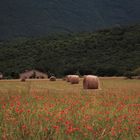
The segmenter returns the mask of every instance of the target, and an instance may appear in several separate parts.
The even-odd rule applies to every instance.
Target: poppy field
[[[82,78],[79,84],[72,85],[60,79],[55,81],[43,80],[27,80],[26,82],[22,82],[19,80],[1,80],[0,83],[0,139],[3,140],[139,140],[140,138],[140,80],[126,80],[122,78],[101,78],[101,90],[84,90],[82,86]]]

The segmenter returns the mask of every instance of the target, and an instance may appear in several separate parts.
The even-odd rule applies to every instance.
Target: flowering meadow
[[[6,80],[0,81],[0,140],[140,140],[140,80],[126,80],[122,78],[101,78],[101,90],[83,90],[82,83],[82,78],[80,84],[74,85],[61,80],[58,80],[54,82],[47,80],[28,80],[25,82],[21,82],[17,80]]]

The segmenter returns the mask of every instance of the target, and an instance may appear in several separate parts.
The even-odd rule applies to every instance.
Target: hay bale
[[[99,83],[99,78],[97,76],[91,75],[86,75],[88,76],[84,76],[83,83],[83,88],[86,89],[99,89],[100,88]]]
[[[21,82],[25,82],[26,81],[26,77],[22,77],[21,80]]]
[[[67,75],[66,77],[66,81],[69,82],[70,82],[71,75]]]
[[[78,84],[79,82],[79,76],[77,75],[71,75],[70,79],[70,83],[73,84]]]
[[[3,79],[3,75],[0,71],[0,80]]]
[[[56,77],[55,76],[51,76],[50,79],[50,81],[56,81]]]

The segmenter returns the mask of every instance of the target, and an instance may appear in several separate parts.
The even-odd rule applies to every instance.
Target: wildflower
[[[23,126],[22,124],[22,129],[26,129],[27,128],[25,124]]]
[[[59,130],[59,126],[53,126],[53,127],[56,131],[57,133]]]
[[[108,117],[107,116],[106,121],[109,121],[111,119]]]
[[[47,117],[44,119],[47,121],[49,121],[49,118]]]
[[[97,119],[100,121],[102,121],[102,118],[100,117]]]
[[[71,124],[70,121],[66,121],[65,123],[66,125],[70,125]]]
[[[115,128],[113,126],[111,129],[111,134],[112,136],[116,136]]]
[[[64,114],[64,110],[63,110],[59,113]]]
[[[106,114],[110,114],[110,112],[108,111],[106,111]]]
[[[140,130],[140,126],[136,127]]]
[[[20,106],[21,105],[20,101],[17,101],[17,106]]]
[[[113,136],[117,136],[116,135],[115,131],[111,131],[111,135]]]
[[[128,130],[127,126],[126,128],[124,128],[125,131],[129,131]]]
[[[48,131],[48,128],[44,128],[44,131]]]
[[[92,126],[87,125],[87,126],[84,127],[89,131],[93,131],[93,130]]]
[[[4,105],[3,104],[2,109],[5,109],[6,106]]]
[[[17,113],[19,113],[19,108],[17,106],[15,109],[16,114]]]
[[[124,109],[125,105],[121,105],[115,110],[118,112]]]
[[[73,129],[71,125],[67,128],[66,133],[67,134],[69,134],[73,132]]]
[[[10,105],[11,108],[15,106],[14,105],[12,102]]]
[[[118,130],[119,133],[123,133],[122,132],[121,128],[120,130]]]
[[[29,114],[31,112],[29,108],[27,111]]]
[[[21,113],[25,110],[21,109],[20,108],[19,113]]]
[[[59,118],[58,121],[59,122],[63,121],[63,118]]]

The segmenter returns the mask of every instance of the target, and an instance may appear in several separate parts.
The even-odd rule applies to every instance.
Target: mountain
[[[9,39],[17,37],[27,37],[44,36],[49,34],[62,33],[80,32],[87,31],[93,31],[98,29],[102,29],[107,27],[118,26],[136,23],[140,22],[140,0],[1,0],[0,3],[0,40]]]
[[[54,74],[59,77],[63,76],[67,74],[74,74],[78,72],[82,75],[89,74],[94,74],[103,76],[107,76],[122,75],[129,71],[132,71],[140,67],[140,24],[136,25],[123,27],[118,27],[107,29],[101,30],[96,32],[72,34],[55,36],[48,36],[44,38],[18,38],[11,41],[6,41],[0,42],[0,70],[6,77],[10,76],[11,77],[17,77],[19,73],[25,70],[36,69],[45,72]]]

